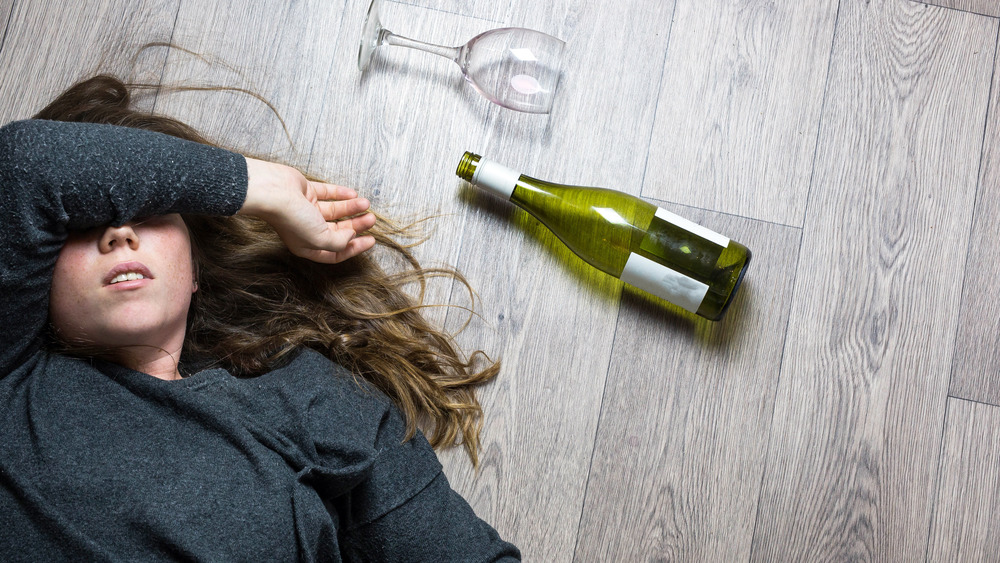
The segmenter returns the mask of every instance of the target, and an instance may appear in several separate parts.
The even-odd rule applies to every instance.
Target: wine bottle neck
[[[487,189],[505,199],[509,200],[522,174],[514,170],[493,161],[485,159],[480,159],[472,178],[472,183],[478,187]]]

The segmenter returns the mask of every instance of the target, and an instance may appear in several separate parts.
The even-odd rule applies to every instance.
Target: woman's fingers
[[[373,227],[376,221],[374,214],[370,213],[365,214],[339,221],[332,221],[329,223],[334,229],[351,231],[357,236],[359,236]]]
[[[317,196],[319,200],[346,200],[359,197],[356,191],[348,187],[319,182],[309,181],[309,185]]]
[[[313,261],[323,263],[338,263],[360,254],[372,248],[375,244],[375,239],[371,236],[360,236],[349,240],[345,245],[336,245],[343,249],[335,251],[320,249],[316,249],[302,250],[296,253],[299,256]]]
[[[368,201],[351,200],[347,202],[321,202],[317,204],[324,218],[333,229],[350,231],[358,235],[372,228],[376,222],[375,214],[365,212],[369,209]]]
[[[375,225],[375,215],[367,212],[371,204],[367,199],[359,198],[355,190],[344,186],[308,181],[298,170],[282,165],[247,158],[248,176],[247,198],[239,212],[257,216],[269,223],[293,254],[316,261],[330,263],[343,261],[373,247],[375,243],[374,237],[362,235]]]
[[[370,209],[370,203],[367,199],[361,198],[355,198],[339,201],[319,201],[315,204],[327,221],[333,221],[361,214]]]
[[[342,261],[361,253],[373,247],[376,242],[374,237],[363,234],[373,227],[376,221],[375,216],[370,213],[338,221],[326,222],[322,228],[322,232],[314,234],[308,241],[303,240],[298,244],[290,244],[289,248],[296,254],[302,257],[319,262],[333,263]]]

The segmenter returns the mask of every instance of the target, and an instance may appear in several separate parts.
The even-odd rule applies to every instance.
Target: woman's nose
[[[126,245],[133,250],[137,250],[139,246],[139,237],[130,224],[128,224],[118,227],[108,227],[104,232],[99,242],[99,247],[102,253],[110,252],[122,246]]]

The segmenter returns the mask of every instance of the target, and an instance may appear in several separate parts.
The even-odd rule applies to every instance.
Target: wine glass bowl
[[[565,43],[551,35],[523,28],[500,28],[485,32],[468,41],[457,61],[465,77],[477,91],[492,102],[507,108],[528,113],[549,113],[560,78],[560,66]]]
[[[358,67],[364,73],[380,45],[395,45],[418,49],[445,57],[458,64],[466,80],[483,96],[492,102],[509,109],[531,113],[548,113],[551,109],[561,74],[561,66],[565,42],[550,35],[530,29],[511,27],[490,30],[478,35],[461,47],[447,47],[409,39],[393,33],[384,27],[380,20],[380,0],[372,0],[363,27],[359,46]]]

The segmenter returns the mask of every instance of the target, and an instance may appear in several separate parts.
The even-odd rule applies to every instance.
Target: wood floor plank
[[[457,264],[468,207],[461,199],[461,181],[454,175],[462,153],[489,136],[488,123],[495,123],[501,110],[480,96],[463,78],[458,65],[442,57],[401,47],[382,46],[364,75],[357,68],[358,42],[365,13],[350,6],[341,21],[328,78],[322,87],[329,99],[318,119],[319,125],[310,168],[337,182],[354,186],[372,200],[373,207],[390,216],[407,218],[434,217],[427,225],[431,238],[413,250],[424,265]],[[443,45],[454,45],[492,27],[492,23],[452,13],[395,2],[383,2],[382,20],[386,28],[405,36]],[[431,303],[448,303],[453,292],[450,283],[430,285],[426,299]],[[511,123],[525,129],[544,127],[545,116],[515,116]],[[445,309],[429,309],[425,314],[441,324],[448,314]],[[470,301],[461,295],[458,305],[468,305]]]
[[[14,0],[0,0],[0,53],[2,51],[6,36],[8,25],[13,8]]]
[[[972,212],[997,28],[997,20],[905,1],[842,1],[797,279],[795,298],[774,415],[774,425],[753,545],[752,560],[919,560],[926,549],[951,360],[960,303],[961,278]]]
[[[618,323],[575,559],[581,561],[748,561],[764,464],[801,234],[799,229],[675,206],[671,210],[745,243],[754,253],[741,293],[722,322],[699,321],[682,323],[648,299],[632,292],[625,300]]]
[[[961,315],[950,389],[950,395],[1000,406],[1000,304],[996,301],[1000,286],[1000,265],[995,258],[996,241],[1000,239],[1000,225],[996,219],[1000,214],[1000,72],[1000,57],[995,64],[988,123],[985,131],[975,216],[971,232],[971,239],[965,271]]]
[[[528,561],[570,561],[576,543],[586,480],[613,340],[622,284],[582,263],[529,216],[487,195],[475,195],[461,185],[441,179],[463,198],[464,234],[458,265],[481,295],[484,323],[477,323],[458,338],[465,348],[482,347],[503,357],[504,367],[498,382],[482,393],[487,415],[482,468],[477,475],[452,452],[444,461],[454,486],[468,498],[477,511],[521,547]],[[510,22],[546,31],[568,42],[563,78],[551,117],[519,116],[505,110],[486,116],[487,133],[468,148],[531,175],[562,183],[603,186],[639,194],[659,84],[647,74],[648,60],[634,56],[635,45],[642,44],[652,58],[662,60],[670,29],[672,2],[562,0],[544,4],[548,13]],[[612,21],[629,33],[594,34]]]
[[[423,8],[465,16],[493,23],[492,27],[505,27],[519,24],[512,23],[511,19],[518,14],[526,12],[530,13],[536,11],[540,13],[549,12],[543,5],[539,4],[525,6],[510,2],[494,2],[490,0],[405,0],[405,3]]]
[[[998,21],[994,0],[929,0],[950,10],[899,0],[844,0],[753,2],[674,0],[553,0],[543,3],[472,0],[405,0],[385,3],[388,27],[416,38],[455,46],[488,29],[510,25],[539,29],[567,40],[567,60],[560,93],[552,116],[519,115],[486,103],[461,77],[454,63],[416,52],[387,52],[364,77],[356,69],[357,41],[368,2],[157,0],[0,0],[0,123],[29,116],[74,81],[101,68],[138,80],[243,85],[267,97],[286,119],[294,148],[267,107],[243,94],[164,93],[156,105],[245,150],[265,152],[363,192],[381,210],[395,216],[435,216],[433,238],[416,250],[425,264],[458,263],[478,291],[481,314],[458,339],[465,349],[481,348],[505,361],[500,378],[481,393],[487,415],[481,469],[474,473],[459,449],[441,453],[450,481],[530,561],[607,560],[989,560],[996,552],[998,413],[993,407],[945,398],[951,376],[951,394],[1000,404],[995,252],[999,193],[1000,85],[994,83]],[[666,205],[747,243],[757,252],[741,296],[724,324],[712,325],[658,305],[577,261],[557,240],[520,211],[472,191],[453,175],[458,159],[467,148],[548,180],[608,187],[726,213]],[[430,301],[467,305],[461,288],[445,282],[430,287]],[[171,41],[206,55],[207,62],[175,50],[148,48],[132,66],[130,58],[145,43]],[[455,328],[464,312],[433,309],[426,314]]]
[[[196,92],[164,96],[157,109],[197,124],[215,138],[251,141],[239,150],[288,163],[324,180],[353,187],[370,200],[375,212],[401,219],[441,216],[427,225],[434,237],[414,250],[418,258],[427,265],[454,264],[461,235],[457,224],[454,171],[461,153],[457,148],[432,160],[421,147],[441,148],[461,140],[481,137],[488,104],[463,82],[457,65],[443,58],[399,48],[383,47],[364,76],[357,67],[359,37],[369,4],[360,2],[343,5],[318,0],[296,3],[277,1],[254,3],[186,0],[179,15],[175,43],[206,56],[207,61],[176,51],[168,62],[163,83],[203,83],[246,88],[268,99],[283,119],[289,136],[273,112],[245,94]],[[449,45],[453,37],[489,25],[446,13],[427,14],[425,9],[389,1],[383,3],[382,19],[388,29],[405,24],[403,31],[425,40]],[[434,304],[447,303],[452,290],[448,282],[429,285],[426,300]],[[444,323],[445,309],[428,309],[425,316]],[[229,30],[224,36],[212,31],[219,29]]]
[[[940,484],[938,488],[927,556],[927,561],[981,561],[996,560],[1000,545],[996,531],[1000,525],[1000,433],[1000,409],[994,406],[949,398],[940,469]]]
[[[830,51],[839,1],[802,2],[795,0],[761,3],[725,1],[678,0],[661,86],[644,185],[644,196],[801,227],[805,210]]]
[[[461,15],[492,23],[490,27],[524,27],[552,33],[548,26],[553,21],[567,21],[567,15],[575,11],[571,6],[578,4],[559,0],[545,3],[535,2],[496,2],[492,0],[401,0],[407,4],[437,11]],[[598,7],[603,2],[599,0],[593,4]]]
[[[141,47],[151,42],[169,40],[179,0],[86,0],[78,2],[56,3],[39,0],[19,0],[13,5],[0,58],[0,100],[0,123],[31,116],[70,85],[99,71],[117,74],[124,78],[141,81],[158,80],[164,59],[156,50],[140,51]]]
[[[966,11],[977,14],[996,17],[1000,17],[1000,5],[994,0],[922,0],[924,3],[932,5]]]
[[[314,1],[289,3],[275,0],[249,3],[236,1],[185,0],[181,5],[173,38],[174,44],[191,52],[175,49],[170,51],[163,79],[165,85],[219,86],[245,88],[274,105],[277,115],[262,102],[244,93],[225,91],[166,92],[159,95],[156,110],[197,125],[205,133],[223,143],[240,143],[239,150],[283,161],[301,168],[307,167],[320,116],[327,97],[327,77],[334,57],[337,36],[329,31],[339,26],[343,8],[328,2]],[[281,118],[288,130],[286,135]]]

